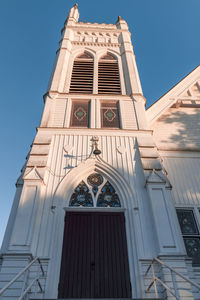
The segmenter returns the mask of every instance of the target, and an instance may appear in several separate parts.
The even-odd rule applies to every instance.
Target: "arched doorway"
[[[58,298],[131,298],[131,287],[129,269],[125,222],[124,212],[116,210],[121,206],[119,197],[111,183],[98,173],[96,172],[91,174],[79,183],[72,194],[69,203],[69,207],[74,209],[66,211],[61,265]],[[90,210],[92,207],[98,208]]]

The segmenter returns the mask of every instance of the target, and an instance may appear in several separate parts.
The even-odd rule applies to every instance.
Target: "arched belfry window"
[[[120,79],[118,63],[117,59],[113,56],[111,54],[107,53],[107,54],[100,58],[98,65],[98,93],[101,94],[121,94]]]
[[[80,93],[91,94],[93,91],[93,58],[86,52],[85,52],[75,58],[73,65],[70,88],[70,93]]]
[[[101,174],[95,172],[90,175],[76,187],[70,199],[69,206],[76,207],[114,207],[121,207],[121,205],[119,197],[111,183],[104,178]]]

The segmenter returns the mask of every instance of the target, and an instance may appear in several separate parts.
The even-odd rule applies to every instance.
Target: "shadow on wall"
[[[182,148],[186,148],[190,150],[195,149],[200,149],[200,108],[187,108],[187,112],[185,108],[183,109],[185,110],[179,111],[172,109],[159,120],[158,125],[156,129],[160,134],[160,143],[170,143],[174,144],[174,147]]]

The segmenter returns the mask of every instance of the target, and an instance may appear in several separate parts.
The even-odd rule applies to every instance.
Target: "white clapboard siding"
[[[167,150],[186,149],[190,149],[192,150],[196,148],[200,148],[199,129],[200,131],[200,108],[178,107],[180,108],[171,108],[165,113],[156,121],[152,127],[154,131],[153,135],[158,149]]]
[[[39,156],[41,155],[36,156],[34,155],[30,155],[30,156],[27,163],[27,167],[35,167],[33,166],[45,167],[47,163],[47,157],[48,159],[47,155],[43,155]]]
[[[67,100],[65,99],[56,99],[55,106],[55,108],[53,118],[53,125],[51,126],[56,127],[64,127],[66,111],[67,104]]]
[[[3,287],[17,275],[25,267],[29,264],[29,260],[21,258],[19,259],[13,258],[12,257],[8,259],[4,258],[1,272],[0,277],[0,289]],[[25,272],[21,277],[16,280],[3,294],[3,298],[2,299],[8,300],[13,299],[17,300],[21,295],[23,284],[24,286]],[[28,277],[26,285],[30,284],[40,273],[41,276],[41,268],[40,270],[39,265],[36,261],[28,271]],[[41,294],[37,282],[32,286],[32,287],[29,293],[31,299],[31,295],[35,295],[33,296],[39,299]],[[46,275],[47,273],[48,263],[48,259],[41,259],[41,263],[44,271]],[[45,278],[40,279],[40,283],[44,291],[45,287],[46,280],[46,276],[45,274]]]
[[[30,154],[33,155],[48,155],[49,149],[49,145],[33,144],[33,146],[32,146]]]
[[[192,158],[186,157],[162,157],[165,169],[167,169],[168,177],[172,185],[172,191],[175,203],[177,204],[196,205],[200,205],[200,184],[199,186],[200,178],[200,158],[196,157]]]
[[[200,267],[195,266],[194,268],[192,265],[191,260],[187,260],[189,261],[186,261],[186,263],[188,271],[188,275],[191,281],[196,282],[198,285],[200,281]],[[193,295],[195,300],[199,300],[200,298],[200,292],[196,287],[192,286]]]
[[[28,259],[26,258],[22,259],[24,258],[8,257],[10,258],[4,258],[2,262],[2,268],[0,276],[0,289],[2,289],[9,282],[28,264]],[[17,300],[21,294],[24,279],[24,275],[21,276],[21,277],[17,279],[17,281],[12,284],[8,290],[6,290],[2,297],[3,300]]]
[[[136,117],[135,114],[134,105],[132,100],[128,100],[130,101],[121,101],[120,105],[121,113],[123,117],[123,128],[126,129],[130,129],[135,130],[139,129],[137,127]]]

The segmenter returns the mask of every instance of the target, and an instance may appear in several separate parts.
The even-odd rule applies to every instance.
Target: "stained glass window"
[[[102,184],[103,182],[103,178],[100,174],[96,173],[92,173],[94,174],[89,175],[87,179],[88,183],[92,186],[96,185],[98,186]]]
[[[108,180],[101,190],[101,192],[98,197],[97,204],[98,207],[121,207],[120,201],[118,196],[115,190]]]
[[[118,108],[118,104],[117,102],[113,102],[107,101],[109,102],[102,102],[101,105],[101,127],[119,128],[119,117]]]
[[[97,172],[93,173],[87,177],[87,184],[86,181],[81,181],[80,183],[75,189],[70,199],[69,206],[76,207],[93,207],[93,198],[95,202],[97,207],[121,207],[120,201],[118,196],[115,190],[108,180],[106,182],[102,175],[98,174]],[[97,203],[96,201],[97,198]]]
[[[93,201],[91,193],[90,193],[88,188],[84,181],[83,181],[75,188],[74,192],[71,197],[69,206],[77,207],[79,206],[88,207],[92,207],[93,205]]]
[[[195,219],[193,210],[191,210],[177,209],[177,214],[183,238],[188,256],[193,258],[193,264],[200,264],[200,237],[198,227]]]
[[[72,102],[71,119],[71,126],[74,127],[88,127],[88,114],[89,102],[84,100],[80,101],[74,101]]]
[[[184,242],[186,247],[187,253],[189,257],[200,257],[200,238],[198,237],[187,237],[189,238],[184,238]]]
[[[92,191],[95,197],[98,191],[98,187],[103,183],[103,178],[100,174],[96,173],[94,173],[92,174],[89,176],[88,176],[87,180],[88,184],[92,186]]]
[[[198,234],[198,231],[196,223],[194,216],[194,214],[192,210],[184,210],[180,209],[182,210],[177,210],[177,214],[179,221],[179,222],[181,229],[183,235],[191,235]]]

